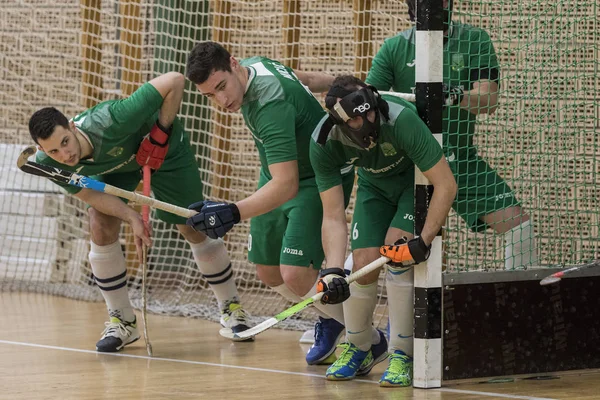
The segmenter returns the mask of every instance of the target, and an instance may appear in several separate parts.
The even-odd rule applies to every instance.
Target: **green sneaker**
[[[373,364],[373,358],[370,350],[366,351],[362,351],[357,347],[350,343],[342,343],[337,346],[344,349],[337,360],[327,369],[326,376],[327,380],[350,380],[355,378],[357,372],[362,365]]]
[[[406,387],[412,385],[413,375],[413,358],[406,355],[403,351],[397,350],[389,356],[390,360],[389,365],[387,369],[382,376],[381,380],[379,382],[381,387]]]

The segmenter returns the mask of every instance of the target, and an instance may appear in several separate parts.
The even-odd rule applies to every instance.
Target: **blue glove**
[[[222,238],[236,224],[240,222],[240,215],[238,207],[233,203],[221,203],[209,201],[203,201],[192,204],[188,208],[199,212],[199,213],[187,219],[186,224],[190,226],[195,230],[203,233],[213,239]]]

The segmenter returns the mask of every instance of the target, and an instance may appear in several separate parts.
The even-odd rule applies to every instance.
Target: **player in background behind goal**
[[[380,96],[377,91],[354,76],[346,75],[335,79],[324,101],[330,115],[323,118],[313,133],[310,155],[323,205],[323,242],[327,263],[323,279],[332,277],[326,275],[342,275],[348,236],[341,185],[340,168],[350,165],[358,166],[358,186],[350,236],[355,272],[380,257],[380,247],[392,243],[389,247],[406,257],[399,260],[388,254],[383,254],[402,264],[388,264],[386,282],[391,332],[389,345],[390,363],[380,381],[381,386],[410,386],[412,382],[413,326],[413,264],[423,262],[428,258],[433,240],[445,221],[456,193],[456,183],[440,146],[411,104],[401,99],[390,96]],[[377,299],[379,269],[350,284],[350,297],[343,303],[347,342],[339,345],[344,349],[338,360],[327,370],[326,377],[330,380],[349,380],[361,374],[362,370],[386,358],[377,358],[373,355],[370,330]],[[434,187],[427,217],[420,237],[413,238],[414,224],[414,186],[415,164]],[[348,293],[346,280],[338,279],[324,285],[329,287],[323,298],[334,303],[345,300],[339,293]]]
[[[477,114],[492,114],[497,108],[500,73],[494,48],[489,36],[483,29],[452,21],[452,0],[444,0],[445,17],[443,81],[445,85],[446,106],[443,123],[443,145],[446,156],[458,184],[458,192],[453,207],[473,231],[482,231],[489,227],[505,236],[505,270],[521,269],[537,265],[538,260],[535,245],[533,225],[509,186],[478,154],[473,142]],[[412,92],[415,86],[415,43],[416,29],[412,27],[385,41],[373,60],[366,82],[380,90],[390,90],[406,93]],[[411,20],[415,21],[415,0],[406,0]]]
[[[482,231],[490,227],[497,233],[504,234],[505,246],[505,261],[504,266],[506,270],[523,269],[538,263],[533,224],[508,185],[478,154],[473,142],[477,115],[494,113],[497,107],[500,71],[492,42],[484,30],[456,22],[451,21],[452,1],[444,0],[446,27],[444,34],[444,91],[446,107],[443,123],[443,148],[458,185],[458,191],[453,208],[473,231]],[[393,90],[402,93],[412,93],[415,87],[415,41],[416,31],[414,27],[386,40],[374,58],[366,82],[381,91]],[[316,81],[301,80],[314,92],[326,92],[334,77],[330,76]],[[406,0],[411,20],[415,20],[415,0]]]
[[[309,157],[311,134],[325,113],[322,107],[309,90],[301,84],[294,72],[277,61],[262,57],[254,57],[237,61],[220,43],[202,42],[196,45],[188,57],[186,75],[201,93],[213,100],[229,112],[241,111],[245,122],[252,135],[260,157],[261,166],[257,192],[235,203],[206,202],[192,206],[201,213],[187,220],[191,225],[213,237],[221,237],[242,220],[251,219],[248,246],[248,260],[256,264],[257,274],[261,281],[291,302],[296,303],[315,294],[317,279],[324,257],[321,240],[322,207]],[[306,355],[307,364],[331,363],[335,358],[334,352],[338,341],[344,332],[342,306],[317,303],[315,308],[320,317],[315,329],[315,342]],[[349,200],[354,180],[354,169],[350,166],[344,170],[342,178],[346,205]],[[373,335],[379,335],[374,328]]]
[[[171,72],[154,79],[143,85],[128,98],[103,102],[69,120],[55,108],[49,107],[41,109],[34,113],[29,122],[30,137],[38,144],[37,162],[86,175],[128,191],[135,190],[141,178],[142,165],[148,164],[153,170],[151,186],[156,198],[179,206],[186,206],[202,197],[202,183],[193,151],[182,123],[176,116],[183,96],[185,78],[181,73]],[[109,320],[95,349],[101,352],[114,352],[139,339],[136,317],[128,296],[125,258],[119,240],[121,220],[130,224],[139,256],[142,244],[151,246],[151,239],[140,215],[119,198],[108,194],[61,184],[65,190],[89,205],[91,244],[89,258],[94,278],[107,304]],[[221,312],[221,325],[240,331],[248,328],[247,317],[240,303],[229,257],[222,241],[209,238],[184,224],[186,219],[157,209],[156,215],[159,219],[174,224],[190,245],[196,264],[216,296]]]

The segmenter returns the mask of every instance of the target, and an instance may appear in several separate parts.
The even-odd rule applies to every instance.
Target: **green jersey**
[[[345,170],[354,166],[360,167],[358,172],[360,177],[372,182],[378,179],[399,176],[413,168],[416,163],[421,171],[426,171],[433,167],[443,156],[441,148],[425,124],[419,117],[411,104],[399,98],[384,95],[383,98],[389,103],[389,122],[381,118],[381,128],[375,146],[369,149],[365,149],[357,145],[348,138],[337,125],[331,129],[325,145],[317,143],[321,127],[327,118],[322,119],[312,135],[310,154],[312,164],[316,174],[317,184],[320,192],[325,191],[342,183],[342,174]]]
[[[73,122],[78,130],[92,146],[93,151],[90,159],[81,160],[76,166],[70,166],[58,163],[42,152],[37,152],[36,161],[44,165],[55,166],[68,171],[74,171],[85,176],[100,176],[110,174],[125,173],[141,170],[140,165],[135,161],[135,156],[142,140],[148,134],[158,118],[158,113],[163,101],[162,95],[151,84],[145,83],[129,97],[124,99],[105,101],[87,110],[73,118]],[[182,141],[183,131],[182,123],[176,119],[173,124],[172,132],[169,139],[170,146],[167,159],[176,149],[175,143]],[[65,184],[60,184],[68,193],[76,194],[82,189]]]
[[[272,179],[268,166],[275,163],[297,160],[300,179],[314,177],[314,172],[311,166],[309,153],[310,136],[325,113],[320,104],[308,89],[300,82],[291,69],[278,62],[262,57],[255,57],[243,60],[239,63],[249,69],[249,79],[241,110],[246,124],[253,136],[260,157],[262,170],[269,180]]]
[[[488,35],[484,30],[460,23],[452,22],[447,41],[444,46],[443,82],[450,86],[459,87],[466,91],[472,89],[472,83],[481,79],[487,79],[498,82],[498,63],[493,45]],[[374,58],[366,82],[380,90],[385,91],[391,88],[396,92],[409,93],[414,92],[415,82],[415,27],[384,41],[382,46]],[[454,152],[470,155],[477,153],[473,147],[473,135],[477,116],[457,106],[445,107],[443,124],[444,142],[444,147],[449,157]],[[463,159],[467,157],[458,157]]]

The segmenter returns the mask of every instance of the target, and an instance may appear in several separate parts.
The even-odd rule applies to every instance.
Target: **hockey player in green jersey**
[[[443,148],[458,185],[458,192],[453,207],[472,230],[479,231],[489,228],[505,235],[505,270],[520,269],[537,264],[533,225],[511,189],[489,164],[479,156],[473,142],[477,114],[492,114],[497,109],[500,72],[494,48],[489,36],[484,30],[451,20],[452,0],[443,0],[447,24],[444,34],[444,56],[443,81],[445,85],[446,106],[443,124]],[[415,86],[415,39],[416,31],[414,27],[386,40],[374,58],[366,82],[381,91],[392,90],[409,94]],[[415,0],[406,0],[411,20],[415,19]]]
[[[29,122],[30,137],[38,144],[37,162],[85,175],[129,191],[134,190],[140,181],[142,166],[147,164],[154,170],[151,181],[152,190],[157,199],[181,206],[186,206],[202,197],[202,183],[189,139],[180,120],[176,117],[182,99],[185,79],[182,74],[171,72],[158,77],[143,85],[126,99],[105,101],[69,120],[57,109],[48,106],[34,113]],[[142,243],[151,246],[151,239],[140,215],[120,199],[112,195],[65,185],[60,185],[68,192],[89,205],[91,244],[89,258],[94,278],[107,304],[110,319],[95,348],[101,352],[115,352],[140,338],[135,317],[128,295],[125,259],[118,239],[122,220],[131,226],[139,256]],[[185,218],[158,210],[156,214],[159,219],[174,224],[190,245],[196,264],[215,294],[221,310],[221,324],[240,331],[248,328],[247,316],[240,304],[229,257],[222,241],[208,238],[185,224]]]
[[[402,263],[387,266],[386,283],[391,331],[390,336],[390,365],[380,380],[381,386],[409,386],[412,382],[413,273],[412,264],[425,261],[428,257],[432,241],[443,225],[456,193],[456,183],[440,146],[409,102],[390,96],[380,96],[376,90],[352,75],[336,77],[325,99],[330,116],[323,117],[312,136],[310,155],[323,205],[323,245],[327,262],[327,274],[336,276],[343,265],[348,234],[342,194],[340,169],[351,165],[358,166],[358,188],[351,228],[351,244],[355,272],[380,257],[380,246],[393,243],[406,258]],[[339,358],[326,372],[328,380],[349,380],[357,376],[365,364],[372,363],[374,348],[370,329],[377,300],[379,269],[351,284],[349,298],[343,303],[347,343],[342,344],[343,351]],[[413,239],[415,164],[434,187],[427,217],[420,236]],[[348,292],[346,279],[333,279],[323,297],[335,303],[345,300],[343,294]]]
[[[242,220],[251,219],[248,246],[248,259],[256,265],[258,277],[267,285],[287,299],[295,303],[316,293],[316,280],[324,258],[321,240],[322,207],[309,157],[311,134],[325,113],[322,107],[309,90],[301,84],[293,70],[276,61],[259,56],[238,61],[222,46],[213,42],[201,42],[195,46],[188,58],[186,75],[196,86],[199,91],[230,112],[241,110],[246,125],[253,137],[260,157],[261,166],[257,192],[235,203],[204,202],[193,207],[200,213],[188,220],[189,224],[212,237],[221,237]],[[315,335],[316,340],[306,356],[307,364],[325,363],[333,353],[337,340],[343,333],[343,311],[341,305],[327,305],[318,303],[316,308],[320,316]],[[354,179],[354,171],[352,167],[344,169],[342,178],[346,204],[349,199]],[[379,333],[373,329],[372,333],[379,342]]]

